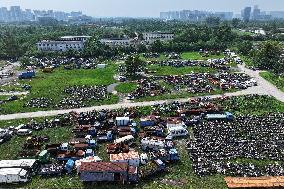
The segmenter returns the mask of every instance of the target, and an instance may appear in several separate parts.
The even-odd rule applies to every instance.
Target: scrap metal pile
[[[88,86],[82,85],[84,86],[75,86],[69,87],[64,90],[65,95],[64,96],[59,102],[55,102],[54,100],[44,97],[38,98],[34,98],[29,101],[24,105],[25,107],[42,108],[79,108],[87,106],[90,101],[101,101],[110,98],[110,94],[107,91],[107,87],[105,86]]]
[[[72,86],[74,87],[69,87],[64,90],[64,91],[68,96],[63,98],[56,106],[58,108],[77,108],[84,107],[88,104],[85,104],[91,101],[100,101],[106,99],[108,99],[110,97],[108,92],[107,91],[107,87],[105,86]]]
[[[234,73],[222,72],[220,72],[216,74],[202,73],[195,73],[178,76],[164,76],[163,79],[165,82],[176,87],[177,88],[182,88],[187,87],[187,90],[193,93],[208,92],[209,92],[216,89],[228,90],[226,89],[245,89],[249,87],[257,85],[256,82],[247,75],[246,74]]]
[[[157,62],[158,61],[153,61],[148,64],[152,65],[167,66],[169,66],[178,68],[183,67],[191,67],[196,66],[213,68],[223,70],[229,70],[228,61],[225,59],[210,59],[206,61],[190,60],[168,60]]]
[[[136,90],[133,93],[129,94],[129,97],[132,98],[140,98],[150,96],[157,96],[171,91],[167,90],[165,86],[162,86],[157,82],[151,79],[142,79],[138,81],[138,86]]]
[[[232,176],[244,176],[279,175],[283,175],[283,171],[284,167],[278,165],[267,167],[261,167],[251,164],[234,163],[234,160],[241,159],[250,159],[265,160],[282,161],[284,158],[284,135],[283,131],[284,123],[284,114],[270,114],[267,116],[238,116],[232,121],[204,121],[193,126],[194,139],[188,143],[188,149],[190,157],[193,162],[194,171],[199,175],[209,175],[217,173],[220,173]]]
[[[34,98],[30,100],[30,101],[25,104],[26,107],[39,108],[46,108],[50,107],[51,103],[52,100],[50,100],[47,98],[41,97],[43,98]]]
[[[92,58],[79,58],[71,57],[73,58],[63,57],[59,57],[53,58],[47,57],[41,58],[31,57],[29,58],[31,65],[29,66],[34,66],[40,68],[50,67],[50,66],[55,68],[60,66],[64,66],[65,69],[89,69],[96,68],[96,59]]]

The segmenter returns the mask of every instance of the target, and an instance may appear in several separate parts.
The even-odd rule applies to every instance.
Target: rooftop
[[[80,172],[84,171],[95,172],[127,172],[128,168],[128,164],[127,163],[115,162],[82,162],[80,168]]]
[[[110,155],[110,161],[113,161],[126,160],[139,159],[139,153],[135,151],[130,151],[127,153],[111,154]]]
[[[284,176],[279,176],[277,177],[225,177],[225,180],[229,188],[267,188],[284,187]]]

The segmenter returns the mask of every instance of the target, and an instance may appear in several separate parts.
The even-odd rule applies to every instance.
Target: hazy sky
[[[284,0],[0,0],[0,7],[3,6],[19,5],[23,8],[38,9],[48,9],[68,11],[82,11],[86,14],[91,16],[102,17],[117,17],[121,16],[123,17],[127,16],[132,17],[155,17],[159,16],[159,12],[163,11],[174,10],[181,10],[185,9],[194,10],[225,11],[229,11],[240,12],[244,6],[248,6],[259,5],[260,8],[267,11],[274,10],[284,10]]]

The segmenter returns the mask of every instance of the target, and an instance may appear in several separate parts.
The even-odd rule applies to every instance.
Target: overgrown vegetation
[[[270,82],[274,85],[279,89],[284,92],[284,77],[273,73],[268,71],[267,72],[263,72],[259,74],[265,79]]]

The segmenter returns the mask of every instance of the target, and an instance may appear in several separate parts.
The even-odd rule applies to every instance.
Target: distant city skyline
[[[160,12],[167,11],[195,10],[214,11],[214,12],[223,11],[229,11],[240,14],[242,9],[247,6],[251,6],[258,5],[262,10],[267,11],[279,11],[284,10],[284,0],[239,0],[235,1],[221,0],[198,0],[200,1],[192,0],[79,0],[42,0],[38,1],[32,0],[0,0],[0,7],[20,6],[24,9],[41,10],[51,10],[71,12],[72,11],[81,11],[85,14],[90,16],[99,17],[159,17]]]

